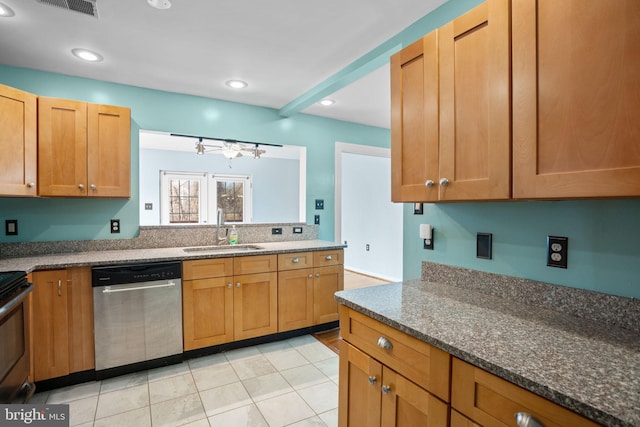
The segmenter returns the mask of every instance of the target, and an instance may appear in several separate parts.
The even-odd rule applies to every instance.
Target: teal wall
[[[424,204],[424,215],[413,215],[413,205],[406,205],[404,211],[404,280],[420,277],[421,261],[424,260],[580,288],[628,297],[640,298],[640,199],[623,200],[602,200],[515,202]],[[568,269],[546,267],[546,239],[548,235],[569,237]],[[476,232],[493,233],[493,260],[476,258]],[[435,230],[434,250],[423,250],[418,228],[420,223],[430,223]]]
[[[140,129],[201,135],[293,145],[307,146],[307,222],[312,223],[315,212],[313,202],[315,198],[324,198],[326,208],[321,212],[320,239],[333,240],[334,232],[334,147],[336,141],[385,147],[389,146],[390,130],[301,114],[288,118],[279,117],[276,110],[231,102],[159,91],[0,65],[0,83],[40,95],[130,107],[132,123],[131,143],[132,153],[132,195],[130,200],[56,199],[0,198],[0,221],[7,219],[19,219],[19,236],[7,236],[0,232],[0,242],[45,241],[126,238],[137,236],[139,227],[138,154],[138,133]],[[120,235],[110,234],[108,225],[111,218],[120,218],[122,231]]]

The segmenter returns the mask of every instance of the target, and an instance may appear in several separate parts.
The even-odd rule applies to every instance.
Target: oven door
[[[0,403],[11,403],[19,400],[26,401],[33,394],[34,388],[28,381],[29,369],[29,351],[27,294],[34,288],[30,285],[0,307],[0,353]],[[23,390],[24,386],[28,388]]]

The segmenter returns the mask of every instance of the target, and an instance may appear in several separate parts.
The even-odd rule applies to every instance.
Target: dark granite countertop
[[[0,271],[9,271],[13,270],[30,272],[37,270],[63,268],[78,266],[91,266],[129,263],[195,259],[274,254],[308,251],[331,250],[345,247],[345,245],[321,240],[305,240],[301,241],[294,241],[259,243],[253,243],[249,246],[256,246],[260,249],[239,250],[231,246],[209,250],[186,252],[183,247],[115,250],[89,251],[31,256],[16,258],[6,258],[0,259]]]
[[[614,327],[544,308],[524,304],[459,287],[419,280],[337,292],[335,297],[338,302],[446,351],[454,356],[486,370],[606,426],[640,426],[640,334],[631,330]]]

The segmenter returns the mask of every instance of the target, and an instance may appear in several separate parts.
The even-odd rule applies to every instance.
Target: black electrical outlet
[[[144,204],[145,210],[153,210],[153,204],[151,203],[146,203]]]
[[[120,233],[120,220],[118,219],[113,219],[110,221],[111,227],[111,232],[112,234],[116,233]]]
[[[11,220],[5,220],[5,235],[10,236],[18,235],[18,222],[15,218]]]
[[[272,229],[272,235],[281,235],[282,233],[282,228],[280,227],[275,227],[273,228]]]
[[[492,259],[492,233],[482,233],[478,232],[477,235],[477,243],[476,254],[477,258]]]
[[[293,234],[302,234],[303,232],[303,227],[293,227]]]
[[[315,202],[315,209],[318,210],[323,210],[324,208],[324,200],[322,199],[316,199]]]
[[[365,247],[366,251],[370,251],[370,244],[366,244]]]
[[[561,268],[567,268],[568,247],[568,237],[548,236],[547,239],[547,266]]]
[[[314,224],[319,225],[320,223],[320,215],[315,215],[314,218]]]

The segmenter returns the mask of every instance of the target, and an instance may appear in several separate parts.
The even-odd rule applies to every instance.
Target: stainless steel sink
[[[243,252],[248,251],[259,250],[263,248],[256,245],[248,245],[235,245],[203,246],[183,248],[183,251],[188,252]]]

